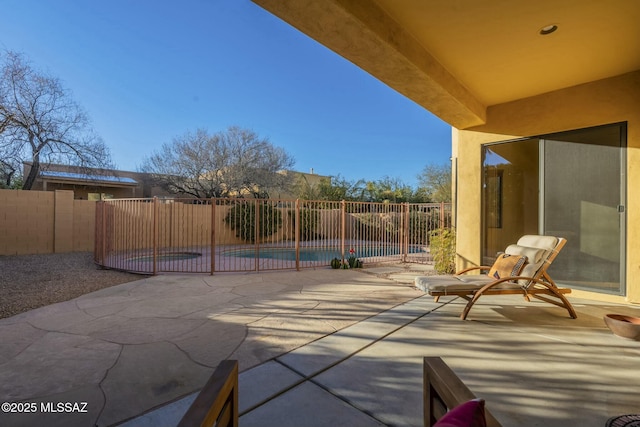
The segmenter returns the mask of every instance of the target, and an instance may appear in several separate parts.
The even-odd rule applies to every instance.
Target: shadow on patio
[[[251,275],[207,276],[160,276],[127,284],[0,321],[0,334],[4,345],[0,367],[3,400],[29,402],[58,401],[89,401],[91,414],[0,414],[1,425],[32,425],[34,421],[57,425],[174,426],[221,359],[240,360],[240,426],[325,426],[334,425],[377,426],[381,425],[422,426],[422,357],[440,355],[477,396],[485,398],[489,409],[504,426],[517,425],[571,426],[602,426],[610,416],[638,412],[637,397],[640,393],[640,343],[615,337],[606,328],[601,316],[613,312],[638,315],[639,308],[571,298],[579,317],[571,320],[563,309],[536,302],[526,304],[521,297],[485,297],[475,306],[468,321],[458,320],[463,304],[459,300],[435,302],[415,289],[375,275],[352,271],[322,270]]]
[[[244,427],[257,426],[318,426],[341,425],[366,426],[422,426],[422,357],[441,356],[477,395],[487,400],[489,409],[504,425],[587,426],[603,426],[610,416],[638,412],[636,397],[640,389],[640,344],[615,337],[603,326],[602,314],[614,311],[638,314],[636,308],[573,299],[579,314],[578,320],[568,318],[562,309],[536,303],[525,303],[516,296],[509,300],[499,297],[496,304],[489,298],[478,305],[472,321],[460,321],[457,316],[463,305],[459,300],[437,305],[428,297],[418,298],[240,373],[240,425]],[[189,397],[178,412],[184,411],[190,402]]]

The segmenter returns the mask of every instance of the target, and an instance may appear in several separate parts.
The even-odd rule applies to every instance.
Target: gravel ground
[[[126,282],[142,279],[144,276],[112,270],[104,270],[97,267],[93,262],[93,254],[87,252],[77,253],[51,254],[8,256],[0,256],[0,318],[12,316],[39,307],[72,299],[87,293]]]

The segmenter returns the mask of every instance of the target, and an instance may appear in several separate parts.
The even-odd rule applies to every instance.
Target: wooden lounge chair
[[[458,272],[454,275],[440,276],[420,276],[415,278],[415,286],[433,296],[437,302],[441,296],[456,296],[464,298],[468,301],[460,317],[465,320],[473,306],[482,295],[490,295],[522,294],[527,301],[532,297],[565,308],[568,312],[571,318],[578,318],[575,310],[564,295],[570,293],[571,289],[558,287],[546,271],[566,243],[566,239],[552,236],[532,235],[526,235],[521,237],[515,245],[508,246],[492,267],[485,266],[471,267]],[[514,269],[505,273],[498,264],[504,261],[510,262],[509,267]],[[488,271],[488,274],[466,274],[475,270]],[[520,262],[519,266],[516,261]]]
[[[179,423],[177,427],[238,427],[238,360],[223,360],[216,369],[204,387],[200,392]]]
[[[423,391],[424,427],[431,427],[450,410],[473,399],[477,398],[444,361],[439,357],[423,357],[423,372],[424,378],[423,385],[424,389]],[[500,427],[500,424],[486,408],[484,414],[487,427]]]

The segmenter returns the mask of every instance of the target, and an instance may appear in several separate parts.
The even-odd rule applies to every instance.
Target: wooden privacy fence
[[[205,273],[297,269],[330,265],[334,258],[344,261],[352,255],[368,264],[394,261],[430,263],[429,234],[431,230],[451,227],[450,204],[408,204],[258,199],[152,199],[104,200],[96,205],[95,262],[105,267],[149,274],[161,272],[184,272]]]

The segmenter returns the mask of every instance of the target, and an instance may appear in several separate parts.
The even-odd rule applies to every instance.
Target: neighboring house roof
[[[43,179],[51,181],[51,180],[80,183],[81,184],[107,184],[112,185],[114,184],[126,186],[137,186],[138,182],[134,178],[116,176],[114,175],[98,175],[56,171],[41,171],[39,176]]]

